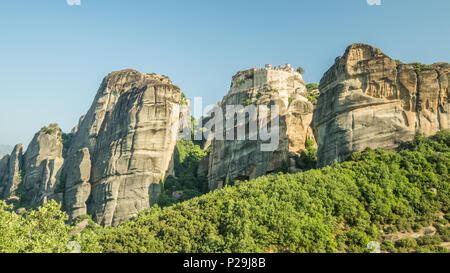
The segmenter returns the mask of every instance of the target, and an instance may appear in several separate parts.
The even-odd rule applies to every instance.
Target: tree
[[[319,88],[319,85],[316,83],[310,83],[306,85],[307,91],[311,91],[315,90]]]

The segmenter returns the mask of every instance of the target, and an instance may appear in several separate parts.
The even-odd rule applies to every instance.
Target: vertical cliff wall
[[[361,151],[368,147],[373,148],[395,149],[400,142],[412,140],[417,130],[429,136],[440,130],[450,128],[449,95],[449,81],[450,65],[446,63],[439,63],[431,65],[411,64],[403,64],[390,58],[380,50],[365,44],[354,44],[347,48],[344,56],[337,58],[334,65],[325,73],[320,84],[320,95],[315,113],[314,123],[318,131],[318,167],[325,166],[334,160],[343,161],[353,152]]]
[[[64,198],[66,210],[72,218],[86,214],[91,214],[97,222],[106,226],[115,225],[138,214],[141,210],[150,208],[160,191],[160,183],[168,171],[176,142],[179,127],[181,92],[168,78],[154,74],[148,75],[132,70],[126,70],[112,73],[105,78],[88,113],[81,119],[67,155],[62,178],[65,188]]]
[[[62,132],[57,124],[51,124],[47,127],[43,127],[34,137],[27,149],[24,155],[22,170],[23,180],[20,186],[20,200],[22,205],[34,207],[43,205],[51,198],[61,203],[63,195],[61,191],[57,192],[57,187],[60,180],[61,171],[64,161],[62,154],[63,150],[62,136]]]
[[[23,148],[20,144],[15,146],[11,154],[6,156],[0,157],[0,199],[14,201],[10,198],[17,198],[17,194],[16,192],[20,183],[22,182],[22,176],[21,169],[23,157]]]
[[[270,67],[262,69],[252,69],[239,72],[233,77],[230,91],[223,99],[220,105],[224,114],[228,105],[240,105],[245,106],[253,104],[257,107],[268,107],[274,104],[278,105],[280,110],[279,129],[279,148],[272,152],[261,150],[261,140],[249,140],[249,119],[245,120],[246,140],[213,140],[211,144],[211,153],[209,157],[208,179],[210,190],[219,189],[234,179],[251,179],[284,168],[295,168],[295,159],[305,148],[306,138],[313,138],[311,127],[313,112],[313,106],[306,98],[306,90],[305,83],[299,73],[293,71],[289,67],[285,69],[274,69]],[[228,128],[224,125],[224,137]],[[239,124],[235,124],[235,130]]]

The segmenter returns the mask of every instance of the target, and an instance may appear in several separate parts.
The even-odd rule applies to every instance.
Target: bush
[[[448,146],[442,144],[449,140],[449,133],[443,132],[431,139],[417,137],[410,149],[402,151],[398,154],[381,150],[368,150],[353,155],[349,161],[334,165],[323,169],[294,174],[282,174],[265,176],[249,182],[241,182],[232,187],[228,186],[220,191],[213,192],[161,210],[156,209],[118,227],[111,236],[119,238],[124,234],[135,234],[135,230],[149,230],[141,234],[143,242],[152,241],[152,245],[137,243],[140,247],[138,251],[192,252],[367,252],[366,246],[369,241],[380,241],[380,228],[386,224],[391,225],[400,231],[405,231],[418,221],[431,221],[437,211],[446,211],[447,205],[445,201],[448,196],[448,173],[438,173],[438,161],[449,164]],[[414,239],[402,239],[394,244],[390,242],[383,242],[383,251],[396,252],[424,251]],[[104,248],[131,251],[136,250],[136,245],[122,239],[117,242],[111,239]],[[439,181],[438,198],[427,192],[432,174]],[[429,251],[438,252],[445,251],[441,246],[427,246]],[[431,172],[426,176],[416,177],[421,169]],[[165,250],[158,250],[156,246],[165,245]]]
[[[71,238],[70,232],[74,229],[65,223],[68,218],[67,214],[61,211],[61,206],[52,200],[46,205],[36,210],[28,210],[25,214],[20,216],[11,211],[12,206],[8,206],[2,201],[0,201],[0,252],[9,253],[61,253],[67,251],[67,245]]]
[[[310,95],[308,96],[307,97],[307,98],[311,103],[316,104],[317,104],[317,97]]]
[[[289,97],[288,100],[288,105],[289,107],[292,103],[294,99],[291,97]]]
[[[298,167],[304,171],[310,170],[316,168],[317,162],[317,153],[316,144],[315,140],[311,138],[307,138],[305,147],[305,151],[302,152],[300,158],[299,162],[296,167]]]
[[[182,92],[181,91],[180,105],[187,105],[187,99],[184,93]]]
[[[315,90],[319,88],[319,85],[316,83],[310,83],[306,85],[307,91],[311,91]]]
[[[411,238],[405,238],[407,239],[402,239],[397,241],[395,244],[396,247],[399,248],[413,249],[417,247],[418,246],[417,241]]]
[[[239,79],[236,84],[236,87],[239,87],[246,82],[245,81],[244,79]]]
[[[415,67],[415,69],[416,73],[420,73],[422,70],[427,69],[432,69],[434,68],[430,65],[423,64],[418,62],[414,63],[411,64]]]

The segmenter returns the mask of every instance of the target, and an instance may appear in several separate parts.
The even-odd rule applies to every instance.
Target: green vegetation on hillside
[[[69,218],[65,213],[60,210],[60,206],[56,202],[52,200],[45,206],[36,210],[28,210],[25,214],[21,215],[11,212],[12,206],[6,205],[4,201],[0,201],[0,253],[49,253],[47,252],[55,253],[66,252],[67,243],[71,240],[72,236],[70,232],[73,228],[64,222]]]
[[[182,92],[181,91],[180,105],[188,105],[187,99],[184,93]]]
[[[150,211],[141,212],[138,217],[114,228],[101,228],[92,224],[81,233],[73,236],[69,235],[72,228],[63,224],[66,217],[53,201],[37,212],[30,211],[21,217],[0,202],[0,250],[6,252],[34,252],[38,251],[55,252],[63,251],[69,240],[80,242],[83,252],[367,252],[367,246],[370,241],[382,242],[382,250],[389,252],[448,252],[441,242],[449,242],[450,232],[449,228],[450,184],[450,132],[444,131],[430,139],[418,135],[415,140],[398,153],[370,149],[352,155],[349,160],[340,164],[336,163],[322,169],[290,174],[269,175],[250,181],[238,182],[232,186],[164,208],[156,206]],[[398,232],[415,232],[432,225],[436,228],[437,233],[415,239],[407,237],[396,241],[387,240],[386,235]],[[190,166],[186,159],[191,152],[180,152],[180,163]]]
[[[412,64],[415,68],[416,73],[420,73],[423,70],[428,69],[432,69],[434,68],[430,65],[424,64],[417,62],[416,63],[412,63]]]
[[[416,73],[420,73],[421,71],[426,70],[434,69],[432,65],[423,64],[419,62],[415,62],[408,65],[413,65],[416,72]],[[397,58],[395,61],[398,67],[398,65],[400,65],[404,64],[401,60],[397,60]]]
[[[56,132],[55,130],[57,129],[45,126],[43,126],[40,131],[46,134],[51,135],[55,133]]]
[[[194,144],[192,141],[180,140],[176,146],[174,164],[174,168],[175,176],[169,175],[163,183],[162,192],[158,198],[158,205],[162,207],[169,206],[175,203],[184,201],[203,194],[208,191],[208,185],[206,177],[197,177],[197,169],[200,162],[208,153],[208,151],[201,149],[200,146]],[[173,196],[174,193],[179,193],[179,197],[174,199]]]
[[[317,104],[318,99],[320,95],[320,92],[318,92],[319,85],[316,83],[310,83],[306,85],[307,93],[308,93],[307,98],[308,100],[314,104]]]
[[[302,170],[305,171],[310,170],[316,168],[317,164],[317,152],[316,143],[314,139],[309,137],[306,141],[306,147],[305,151],[302,152],[300,157],[296,165]]]
[[[319,85],[316,83],[310,83],[306,85],[307,91],[311,91],[315,90],[319,88]]]
[[[241,85],[245,83],[245,79],[239,79],[236,83],[236,87],[240,87]]]

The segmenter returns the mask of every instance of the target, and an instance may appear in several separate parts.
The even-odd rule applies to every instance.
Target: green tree
[[[301,67],[299,66],[296,70],[298,73],[303,74],[304,74],[305,70]]]

